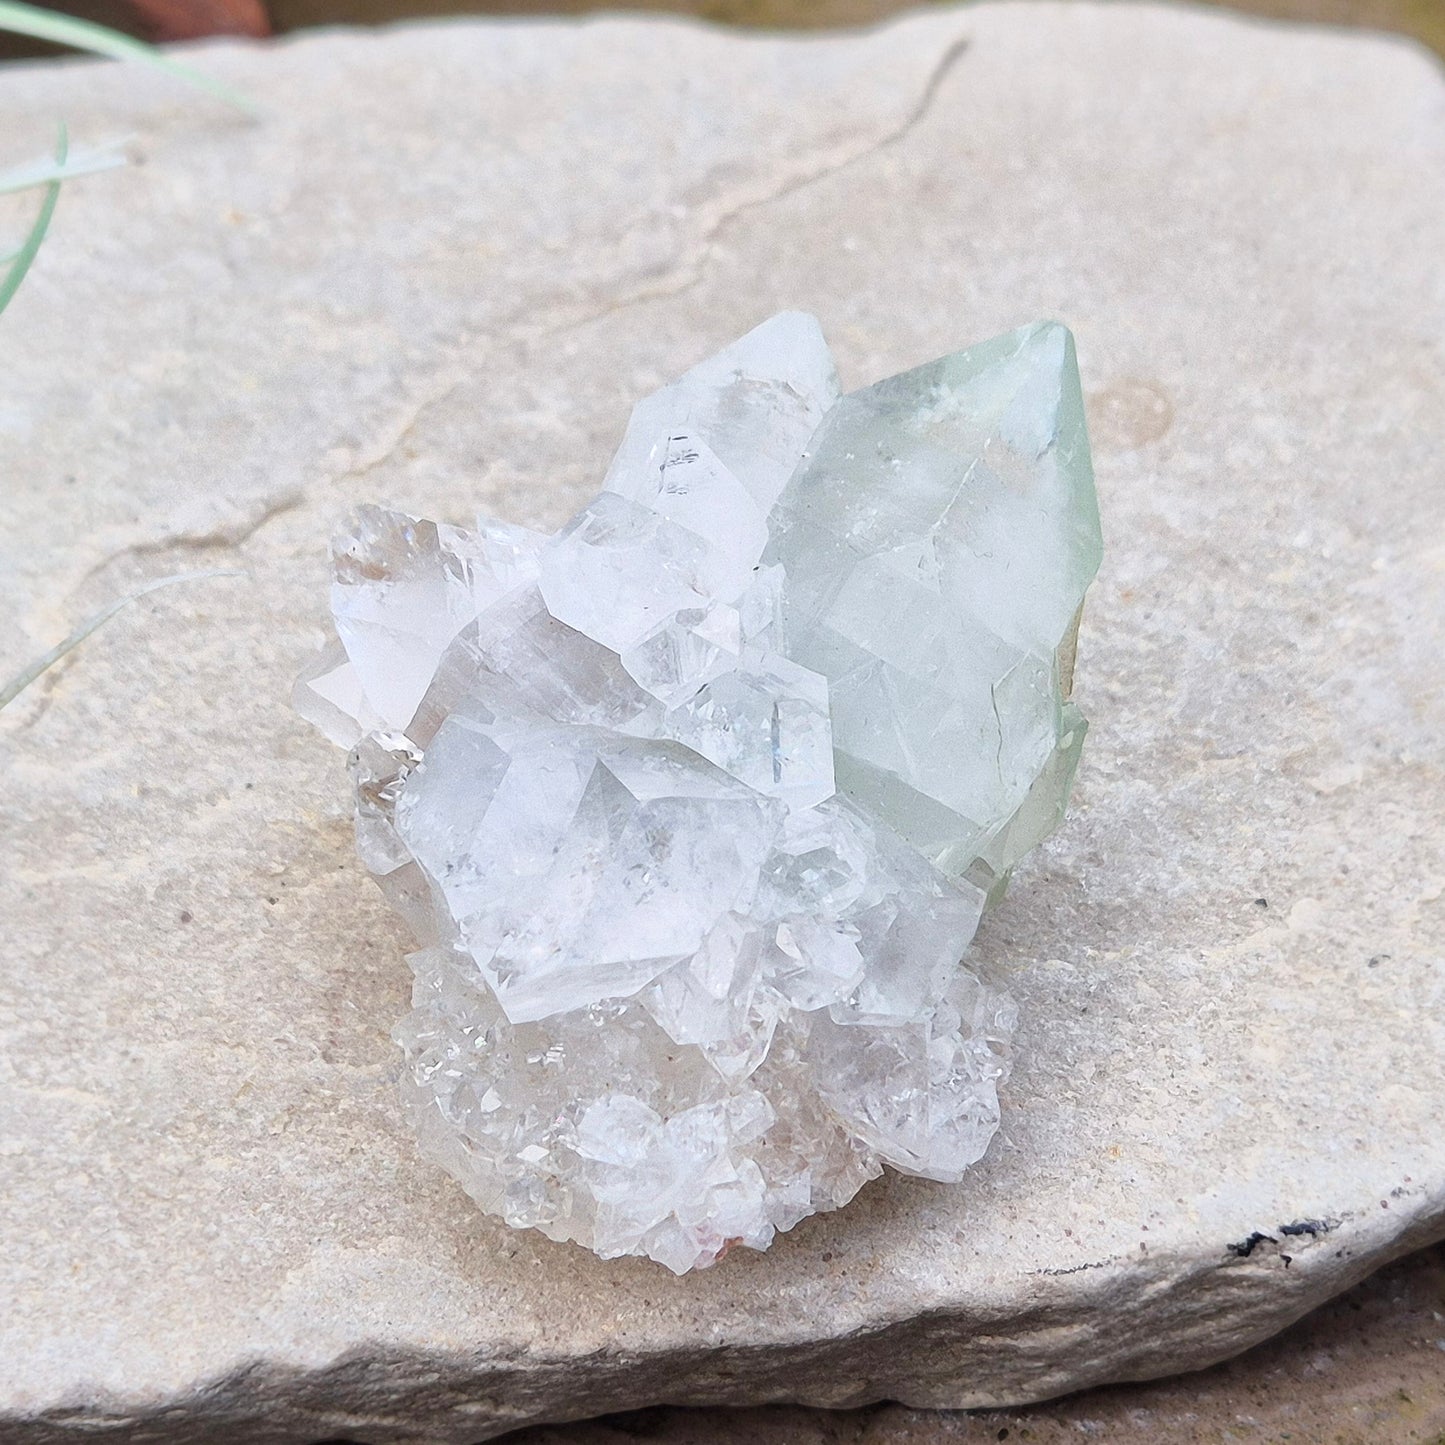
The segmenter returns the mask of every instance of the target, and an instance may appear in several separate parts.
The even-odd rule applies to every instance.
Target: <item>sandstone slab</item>
[[[153,594],[0,715],[0,1435],[8,1439],[473,1441],[517,1425],[660,1401],[1003,1405],[1208,1364],[1273,1332],[1390,1257],[1445,1233],[1445,483],[1445,290],[1445,84],[1408,45],[1143,8],[987,6],[914,18],[867,37],[734,38],[681,23],[458,24],[207,51],[203,60],[268,106],[254,123],[116,66],[50,65],[0,75],[0,136],[37,151],[56,111],[83,137],[128,131],[136,165],[70,187],[41,261],[2,321],[0,677],[138,580],[211,565],[247,574]],[[1022,1005],[1019,1060],[992,1155],[961,1187],[885,1178],[841,1214],[809,1220],[769,1251],[681,1279],[505,1230],[419,1159],[395,1101],[390,1023],[407,1007],[403,936],[351,855],[345,781],[332,750],[289,713],[289,680],[322,637],[326,535],[346,507],[373,499],[460,522],[485,509],[549,528],[594,490],[634,399],[765,315],[792,305],[819,313],[852,386],[1043,314],[1072,324],[1090,397],[1107,554],[1081,638],[1077,696],[1094,723],[1072,820],[1024,870],[979,939]]]
[[[704,1409],[660,1406],[574,1423],[528,1427],[506,1436],[506,1445],[842,1445],[994,1445],[1001,1440],[1037,1445],[1077,1445],[1081,1437],[1121,1445],[1282,1445],[1286,1442],[1327,1442],[1331,1445],[1410,1445],[1445,1434],[1445,1371],[1441,1370],[1441,1304],[1445,1297],[1445,1245],[1438,1244],[1390,1264],[1272,1339],[1210,1369],[1143,1383],[1106,1386],[1047,1402],[1001,1410],[920,1410],[885,1402],[852,1410],[823,1410],[794,1405]]]

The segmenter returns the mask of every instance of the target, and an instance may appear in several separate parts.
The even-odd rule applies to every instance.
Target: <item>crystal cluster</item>
[[[351,753],[360,855],[416,933],[414,1009],[396,1029],[407,1059],[405,1094],[425,1148],[488,1212],[605,1255],[644,1254],[678,1272],[713,1262],[734,1243],[760,1249],[808,1214],[844,1205],[882,1166],[952,1182],[982,1155],[995,1129],[1013,1011],[1008,997],[961,963],[988,895],[1062,814],[1085,726],[1067,698],[1076,617],[1101,548],[1072,339],[1060,325],[1040,324],[844,397],[816,321],[787,312],[637,406],[601,493],[553,537],[485,518],[470,530],[367,507],[334,546],[336,642],[297,684],[297,706]]]

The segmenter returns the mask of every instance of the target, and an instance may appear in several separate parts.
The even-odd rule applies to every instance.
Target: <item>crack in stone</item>
[[[897,127],[859,149],[799,175],[792,176],[763,195],[748,198],[720,212],[705,229],[695,246],[700,258],[679,278],[646,288],[583,317],[561,321],[540,331],[541,335],[552,336],[653,301],[669,299],[686,293],[703,281],[716,254],[718,240],[740,219],[810,188],[903,143],[931,114],[945,83],[971,45],[970,36],[955,37],[935,62],[912,109]]]
[[[329,485],[338,486],[367,476],[386,464],[414,434],[428,412],[447,401],[466,380],[466,373],[453,362],[443,372],[443,383],[432,388],[411,406],[408,413],[394,426],[391,437],[376,442],[365,452],[354,452],[351,463],[328,478]]]
[[[912,110],[894,130],[871,142],[864,148],[801,176],[795,177],[765,196],[739,204],[719,217],[702,241],[707,248],[740,217],[773,204],[843,172],[905,142],[931,114],[943,86],[970,46],[970,37],[957,37],[947,46],[933,66]]]
[[[705,224],[699,237],[686,246],[691,259],[670,277],[600,306],[567,315],[565,305],[551,308],[551,319],[528,323],[528,318],[536,318],[538,307],[531,304],[502,319],[493,331],[460,344],[442,368],[445,384],[433,388],[415,405],[389,441],[374,442],[364,455],[328,479],[331,485],[342,485],[380,469],[416,431],[427,413],[453,395],[468,374],[461,362],[480,343],[500,341],[505,345],[540,338],[548,338],[579,329],[634,307],[683,295],[705,279],[721,238],[740,219],[805,190],[904,143],[932,113],[945,84],[970,47],[972,38],[963,35],[950,42],[932,65],[912,109],[891,130],[842,155],[834,155],[802,173],[790,175],[767,191],[725,206]]]
[[[252,539],[273,520],[304,505],[307,497],[299,486],[292,486],[272,497],[260,500],[257,506],[237,516],[221,519],[208,526],[188,529],[183,527],[160,536],[144,537],[122,543],[85,567],[83,571],[61,589],[58,600],[47,604],[37,602],[32,606],[27,631],[38,637],[48,630],[58,630],[66,610],[86,585],[122,559],[164,554],[173,551],[198,551],[239,548]]]
[[[68,599],[101,572],[124,558],[152,555],[178,550],[196,551],[239,548],[250,540],[272,520],[303,505],[306,497],[300,487],[291,487],[274,497],[262,501],[258,507],[237,517],[223,519],[204,529],[182,529],[156,537],[148,537],[125,543],[93,563],[67,591]]]

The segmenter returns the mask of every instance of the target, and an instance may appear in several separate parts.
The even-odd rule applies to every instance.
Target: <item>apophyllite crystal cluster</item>
[[[1035,325],[843,397],[816,321],[780,314],[637,407],[601,492],[553,537],[485,518],[472,530],[367,507],[334,546],[336,643],[297,685],[298,706],[351,754],[360,855],[416,933],[414,1008],[395,1032],[407,1058],[405,1093],[425,1149],[489,1212],[605,1255],[645,1254],[681,1274],[740,1244],[760,1249],[808,1214],[841,1206],[884,1167],[951,1182],[981,1157],[997,1125],[1013,1004],[962,961],[988,897],[1062,815],[1085,728],[1068,697],[1077,612],[1100,559],[1100,535],[1072,338],[1059,324]]]

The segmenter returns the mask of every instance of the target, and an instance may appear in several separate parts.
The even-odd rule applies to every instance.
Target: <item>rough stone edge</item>
[[[249,1359],[177,1396],[143,1401],[101,1396],[0,1419],[0,1441],[24,1445],[65,1445],[102,1436],[185,1445],[265,1445],[344,1438],[372,1445],[467,1445],[531,1424],[556,1423],[652,1405],[746,1405],[786,1403],[845,1409],[891,1399],[916,1408],[1019,1408],[1091,1386],[1153,1379],[1208,1367],[1256,1345],[1396,1258],[1445,1238],[1445,1207],[1418,1187],[1392,1191],[1393,1210],[1336,1221],[1308,1221],[1320,1230],[1284,1235],[1280,1221],[1259,1221],[1257,1237],[1225,1242],[1208,1257],[1102,1261],[1052,1276],[1046,1297],[1023,1309],[958,1293],[919,1313],[824,1339],[782,1338],[582,1355],[381,1350],[360,1345],[316,1365]],[[1418,1208],[1402,1230],[1398,1222],[1413,1198]],[[1007,1377],[992,1387],[974,1381],[990,1374]]]

